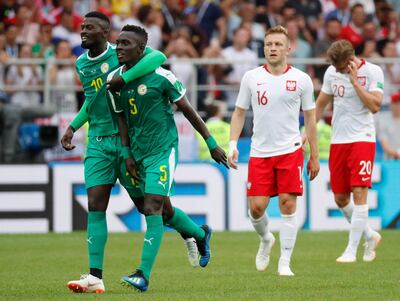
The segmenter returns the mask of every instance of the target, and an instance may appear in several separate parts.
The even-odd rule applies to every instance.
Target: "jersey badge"
[[[101,69],[102,73],[107,73],[109,70],[109,65],[108,63],[104,63],[101,65]]]
[[[366,86],[366,76],[361,76],[357,77],[357,79],[358,83],[362,86]]]
[[[138,94],[143,95],[145,95],[147,91],[147,86],[143,84],[142,84],[138,86],[137,90]]]
[[[289,91],[296,91],[297,87],[297,82],[293,80],[287,80],[286,83],[286,90]]]

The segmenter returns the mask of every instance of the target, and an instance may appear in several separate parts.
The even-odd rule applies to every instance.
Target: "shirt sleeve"
[[[250,76],[248,72],[246,72],[241,81],[239,93],[236,102],[236,106],[243,109],[248,110],[251,104],[251,97],[250,80]]]
[[[331,86],[331,68],[333,68],[334,67],[329,67],[326,71],[324,75],[322,88],[321,89],[322,92],[329,95],[333,95],[333,92]]]
[[[165,89],[166,94],[170,100],[170,101],[175,102],[179,101],[186,93],[186,89],[182,83],[176,78],[174,74],[170,71],[165,70],[164,75],[163,73],[165,80]]]
[[[106,91],[106,96],[109,102],[110,102],[115,113],[121,113],[123,110],[121,98],[119,92],[113,93],[108,90]],[[109,74],[108,74],[107,78],[107,82],[111,80],[117,72],[120,69],[117,69]]]
[[[305,111],[315,109],[315,105],[314,92],[313,84],[311,78],[307,74],[304,76],[303,83],[303,90],[300,97],[301,101],[301,106],[304,112]]]
[[[373,68],[371,68],[370,76],[371,76],[370,80],[370,84],[368,88],[368,90],[369,92],[378,91],[382,93],[383,95],[384,83],[384,77],[382,69],[379,66],[373,65]]]

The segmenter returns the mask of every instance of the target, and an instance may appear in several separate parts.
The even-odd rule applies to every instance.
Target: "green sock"
[[[106,213],[99,211],[89,211],[88,214],[87,237],[88,244],[89,262],[90,268],[94,268],[103,270],[103,265],[104,251],[108,235],[107,225],[106,218]]]
[[[161,215],[151,215],[145,217],[147,226],[147,229],[145,234],[142,252],[141,262],[140,269],[143,273],[147,280],[149,280],[152,268],[154,264],[158,251],[159,251],[163,235],[163,221]]]
[[[174,206],[174,214],[171,219],[166,222],[166,225],[169,226],[177,231],[182,234],[189,237],[193,237],[197,240],[200,240],[204,238],[205,234],[204,230],[199,226],[195,223],[193,221],[188,215],[178,208]]]

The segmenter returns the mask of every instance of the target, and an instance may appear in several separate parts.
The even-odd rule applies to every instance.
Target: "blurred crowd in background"
[[[354,45],[357,55],[364,58],[400,58],[400,0],[261,0],[249,1],[227,0],[215,1],[193,0],[168,0],[164,1],[138,0],[1,0],[0,9],[0,103],[12,104],[11,112],[20,118],[28,111],[27,115],[44,117],[52,114],[41,107],[43,92],[28,88],[43,85],[44,67],[32,64],[14,65],[5,64],[12,58],[71,59],[71,65],[54,65],[48,70],[51,84],[69,86],[80,85],[72,61],[85,51],[80,46],[80,26],[84,15],[91,10],[97,10],[109,16],[112,26],[110,41],[114,42],[122,27],[128,23],[143,26],[149,34],[148,45],[165,53],[169,57],[168,66],[186,86],[208,85],[208,89],[197,91],[197,109],[201,112],[209,112],[214,100],[224,102],[228,112],[234,108],[239,84],[244,73],[260,64],[263,54],[263,40],[266,29],[279,24],[287,27],[291,47],[290,58],[325,58],[327,49],[333,41],[343,38],[348,40]],[[394,95],[400,90],[400,59],[382,65],[385,77],[384,107],[388,110],[399,110],[400,103]],[[52,92],[51,99],[57,103],[57,111],[75,113],[84,101],[82,91],[65,90]],[[326,65],[297,64],[294,66],[306,72],[314,79],[315,93],[319,92]],[[228,63],[199,66],[187,61],[183,62],[178,58],[225,58]],[[399,159],[400,145],[393,147],[397,155],[387,157]],[[395,117],[397,136],[400,137],[399,117]],[[3,116],[0,131],[8,132]],[[23,91],[11,89],[13,85],[28,87]],[[223,89],[224,85],[232,85],[237,89]],[[251,128],[244,134],[250,136]]]

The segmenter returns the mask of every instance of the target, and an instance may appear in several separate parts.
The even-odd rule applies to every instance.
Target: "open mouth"
[[[81,41],[84,42],[85,42],[89,39],[86,37],[81,37]]]

